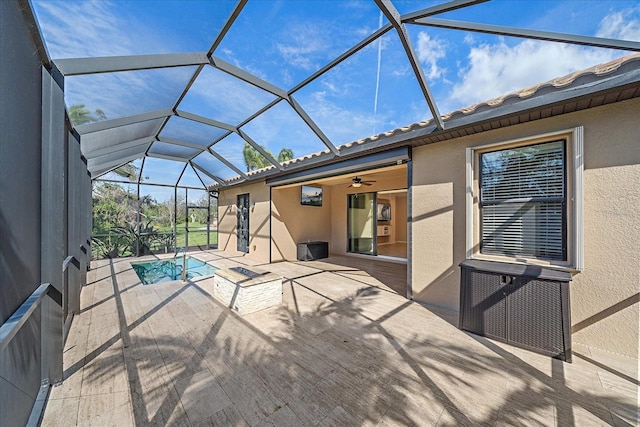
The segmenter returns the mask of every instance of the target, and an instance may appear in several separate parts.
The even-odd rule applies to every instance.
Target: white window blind
[[[559,140],[540,144],[485,153],[481,154],[480,188],[481,192],[480,208],[481,220],[481,253],[490,254],[552,260],[566,260],[566,196],[565,173],[565,140]]]

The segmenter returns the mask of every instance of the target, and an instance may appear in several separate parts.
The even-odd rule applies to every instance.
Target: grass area
[[[206,230],[204,231],[189,231],[189,246],[205,246],[207,243],[207,234]],[[181,247],[185,246],[185,234],[184,230],[182,231],[178,231],[176,238],[176,246]],[[210,231],[210,245],[212,246],[218,244],[218,235],[217,231]]]
[[[189,228],[189,246],[205,246],[207,243],[207,231],[206,233],[207,223],[189,222],[188,226]],[[182,223],[178,223],[176,227],[177,231],[176,242],[176,247],[185,247],[185,222]],[[210,230],[210,245],[213,246],[218,243],[218,234],[216,230]],[[158,227],[157,231],[161,233],[172,232],[173,228],[170,226],[165,226],[163,227]]]
[[[135,235],[131,233],[114,232],[109,234],[94,236],[93,242],[92,255],[94,259],[101,258],[108,256],[118,257],[123,256],[131,256],[133,251],[135,251]],[[174,251],[174,243],[172,237],[173,229],[171,226],[154,228],[155,233],[141,237],[141,241],[154,253],[162,253]],[[207,224],[189,223],[189,247],[198,247],[205,248],[207,244]],[[186,231],[183,223],[178,225],[175,247],[184,247]],[[210,247],[215,247],[218,242],[218,234],[217,230],[211,230],[209,234],[209,243]],[[145,253],[144,248],[140,252]]]

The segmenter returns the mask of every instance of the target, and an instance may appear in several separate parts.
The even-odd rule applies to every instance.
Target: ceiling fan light
[[[353,188],[357,188],[361,187],[362,184],[359,182],[354,182],[352,185]]]

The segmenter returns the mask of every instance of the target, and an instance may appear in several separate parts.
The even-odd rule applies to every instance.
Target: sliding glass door
[[[376,247],[375,243],[376,235],[376,226],[375,207],[376,197],[375,193],[362,193],[358,194],[348,194],[347,213],[348,252],[371,255],[376,255]]]

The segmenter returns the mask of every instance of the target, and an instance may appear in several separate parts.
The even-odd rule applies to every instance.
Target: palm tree
[[[131,163],[124,164],[113,170],[113,172],[122,177],[130,180],[131,181],[136,181],[138,178],[138,168],[134,164],[130,162]]]
[[[243,154],[246,168],[248,172],[266,167],[272,164],[258,151],[248,143],[245,140],[243,150]],[[265,151],[273,157],[271,152],[267,148],[262,147]]]
[[[95,111],[95,116],[86,108],[84,104],[77,104],[69,107],[68,112],[70,120],[73,126],[77,126],[106,119],[106,115],[104,113],[100,108]]]
[[[279,163],[283,163],[286,161],[292,160],[295,156],[293,150],[289,148],[282,148],[279,153],[277,159]]]
[[[266,167],[271,166],[271,162],[266,158],[257,150],[245,141],[243,149],[243,154],[246,168],[248,172]],[[294,154],[291,148],[282,148],[277,157],[277,161],[281,163],[294,158]],[[272,157],[274,157],[270,150],[262,146],[263,150]]]

